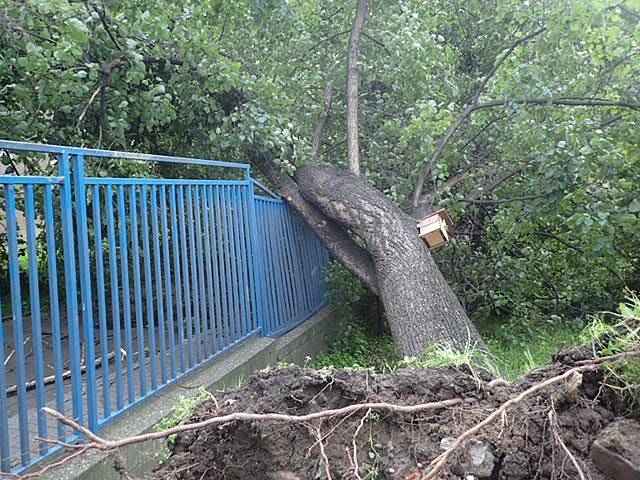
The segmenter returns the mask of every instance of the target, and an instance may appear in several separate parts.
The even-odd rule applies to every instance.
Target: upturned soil
[[[441,453],[440,442],[444,437],[455,437],[482,420],[505,401],[534,384],[563,372],[568,363],[589,357],[588,350],[575,350],[556,356],[556,363],[533,371],[512,384],[501,382],[489,384],[492,378],[488,373],[467,368],[400,369],[392,374],[376,374],[369,371],[317,371],[296,367],[258,373],[243,387],[226,393],[218,399],[219,409],[212,400],[202,404],[193,415],[191,422],[234,412],[304,414],[365,402],[384,402],[407,405],[461,398],[463,402],[452,407],[415,414],[375,412],[363,419],[365,411],[306,424],[267,422],[234,422],[182,434],[171,447],[171,456],[155,473],[155,479],[203,480],[212,479],[267,479],[296,480],[327,479],[326,468],[317,439],[320,433],[332,479],[418,479],[432,460]],[[494,448],[495,466],[488,478],[506,480],[529,479],[579,479],[576,470],[560,446],[549,421],[549,409],[555,409],[558,427],[556,431],[591,480],[608,479],[589,460],[589,449],[598,432],[617,417],[626,413],[624,405],[612,403],[601,386],[602,371],[586,373],[577,391],[568,394],[565,386],[549,388],[518,405],[499,421],[483,430],[477,438],[490,442]],[[455,457],[440,477],[444,479],[466,478]],[[356,447],[359,477],[354,474],[354,443]]]

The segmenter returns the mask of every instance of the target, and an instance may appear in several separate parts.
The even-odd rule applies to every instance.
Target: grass
[[[504,378],[513,380],[533,369],[549,363],[553,355],[565,348],[581,344],[581,329],[579,325],[562,323],[556,326],[540,326],[535,333],[531,332],[505,332],[506,329],[497,328],[490,325],[480,325],[480,331]]]
[[[355,322],[348,325],[330,346],[328,353],[321,355],[306,365],[318,369],[327,367],[351,369],[359,369],[372,368],[379,372],[391,372],[401,366],[409,366],[427,368],[436,366],[468,364],[486,367],[507,379],[512,380],[536,367],[548,364],[552,356],[560,350],[581,343],[581,328],[577,325],[546,326],[528,330],[522,329],[516,332],[512,329],[499,328],[491,324],[479,325],[481,333],[491,352],[488,356],[472,346],[461,351],[444,344],[436,344],[429,347],[423,357],[401,359],[397,354],[391,337],[380,337],[373,334],[368,326],[362,323]]]

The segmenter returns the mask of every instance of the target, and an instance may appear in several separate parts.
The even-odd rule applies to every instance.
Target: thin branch
[[[578,463],[575,457],[569,450],[558,431],[558,427],[555,413],[553,409],[549,409],[548,415],[550,423],[553,433],[554,437],[566,455],[570,460],[574,466],[579,476],[580,480],[586,480],[584,473]]]
[[[311,429],[313,433],[316,438],[319,448],[321,456],[325,465],[325,472],[327,480],[332,480],[331,471],[329,460],[324,447],[323,438],[320,428],[320,426]]]
[[[386,46],[383,42],[377,39],[363,30],[362,35],[364,36],[370,40],[377,45],[384,49],[388,56],[392,56],[391,52]]]
[[[558,98],[507,99],[500,99],[481,103],[477,103],[469,105],[450,127],[439,142],[425,169],[419,177],[416,183],[413,194],[413,208],[417,207],[426,181],[436,162],[442,153],[446,145],[457,130],[470,116],[474,111],[508,105],[559,106],[615,107],[626,108],[636,110],[640,110],[640,104],[631,102],[610,100],[595,98],[575,98],[562,97]]]
[[[101,91],[102,86],[99,86],[91,96],[88,101],[86,105],[78,119],[77,123],[76,124],[76,130],[78,130],[80,125],[86,114],[89,107],[93,102],[97,96]]]
[[[368,409],[401,413],[415,413],[444,408],[461,403],[462,399],[457,398],[446,400],[415,405],[400,405],[383,402],[353,404],[342,408],[325,410],[303,415],[290,415],[278,413],[267,413],[263,414],[239,412],[214,417],[198,422],[180,425],[166,430],[142,434],[117,440],[108,440],[98,436],[73,420],[50,408],[44,407],[42,411],[84,435],[90,440],[96,444],[95,449],[104,450],[111,450],[134,444],[161,439],[173,435],[235,421],[247,422],[256,421],[273,421],[287,423],[301,423],[344,415],[357,411]]]
[[[91,7],[97,14],[105,31],[118,50],[125,52],[124,50],[115,37],[112,33],[107,18],[106,10],[103,2],[101,7],[103,8],[99,9],[94,5],[87,0],[86,5]]]
[[[343,30],[321,40],[315,44],[310,47],[309,47],[308,51],[311,51],[315,49],[319,46],[331,40],[347,33],[351,30]]]
[[[514,41],[507,51],[503,54],[499,60],[495,62],[493,67],[487,74],[474,95],[473,99],[471,103],[476,103],[488,83],[506,59],[519,45],[523,44],[547,30],[545,26],[529,34]]]
[[[363,480],[359,473],[359,467],[357,455],[357,437],[360,431],[363,427],[366,420],[371,412],[370,408],[363,416],[353,436],[352,444],[353,446],[353,457],[354,475],[357,480]]]
[[[536,195],[533,195],[494,200],[467,199],[463,199],[464,202],[469,203],[483,205],[493,205],[510,203],[531,200],[541,198],[547,195],[545,194],[540,194]]]
[[[349,42],[347,60],[347,130],[349,169],[356,175],[360,175],[360,158],[358,133],[359,79],[359,71],[357,63],[360,49],[360,38],[366,17],[368,4],[368,0],[359,0],[357,5],[356,16],[353,23]]]
[[[478,200],[481,195],[485,195],[494,191],[505,182],[511,178],[521,173],[522,169],[517,169],[515,170],[507,170],[501,173],[489,182],[466,196],[464,201],[471,203]]]
[[[324,106],[325,112],[319,120],[314,129],[312,140],[311,156],[310,163],[314,164],[319,161],[320,155],[321,140],[324,129],[325,129],[330,117],[330,112],[332,104],[333,92],[333,85],[327,85],[324,91]]]
[[[488,83],[509,55],[520,45],[525,43],[546,30],[545,26],[527,35],[520,38],[513,42],[507,51],[495,62],[493,66],[485,76],[473,96],[469,106],[463,112],[445,134],[438,143],[423,173],[419,176],[414,189],[412,204],[413,208],[417,208],[424,185],[427,179],[431,174],[435,163],[442,153],[446,145],[452,136],[473,111],[473,107],[477,102],[480,96]]]
[[[614,362],[627,358],[634,357],[640,357],[640,351],[632,351],[575,363],[580,365],[570,369],[559,375],[550,378],[542,382],[536,384],[505,402],[482,421],[478,423],[458,436],[450,448],[435,459],[430,465],[428,470],[421,480],[433,480],[437,478],[451,456],[471,438],[485,427],[491,424],[502,416],[505,412],[523,401],[530,396],[546,388],[563,382],[580,373],[595,370],[600,367],[603,363]]]

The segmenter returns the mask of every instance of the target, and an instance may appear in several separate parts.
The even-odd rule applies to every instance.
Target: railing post
[[[80,348],[80,341],[77,292],[75,246],[73,222],[73,196],[69,157],[69,153],[62,153],[59,157],[59,175],[64,178],[61,190],[61,219],[63,234],[63,243],[66,299],[66,312],[69,335],[72,390],[72,412],[75,420],[82,423],[83,419],[83,405]]]
[[[93,322],[92,287],[90,272],[89,245],[88,237],[87,196],[84,167],[84,154],[78,154],[74,157],[74,166],[73,170],[74,178],[74,193],[76,204],[76,220],[78,239],[78,252],[81,298],[81,309],[84,332],[86,376],[87,386],[86,390],[87,398],[87,412],[88,428],[94,432],[98,429],[96,386],[94,329]],[[101,248],[100,244],[95,248]]]
[[[246,171],[246,178],[248,182],[248,193],[247,198],[249,209],[250,233],[251,240],[250,243],[251,252],[250,253],[254,260],[253,277],[252,300],[257,322],[257,327],[263,336],[269,333],[265,331],[264,298],[265,291],[264,282],[264,276],[265,272],[262,251],[262,246],[259,241],[255,193],[250,167]]]

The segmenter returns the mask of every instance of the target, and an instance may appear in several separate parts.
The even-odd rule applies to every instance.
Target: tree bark
[[[360,39],[365,21],[368,4],[368,0],[359,0],[356,11],[356,16],[352,26],[348,49],[347,60],[347,135],[349,166],[351,171],[356,175],[360,175],[360,159],[358,129],[359,83],[359,72],[357,63],[360,49]]]
[[[384,305],[392,335],[400,353],[404,355],[421,355],[429,344],[445,341],[460,349],[473,344],[485,348],[479,335],[456,296],[446,282],[417,231],[414,219],[403,212],[381,192],[370,186],[350,172],[341,172],[330,166],[320,165],[308,165],[297,169],[295,179],[302,196],[321,210],[323,214],[353,232],[366,242],[368,251],[373,259],[379,294]]]
[[[321,211],[302,196],[295,181],[286,174],[282,172],[268,159],[262,153],[252,155],[252,162],[268,179],[276,190],[301,217],[318,238],[328,249],[336,260],[360,279],[375,294],[379,294],[373,260],[369,252],[357,244],[348,231],[324,215]]]

